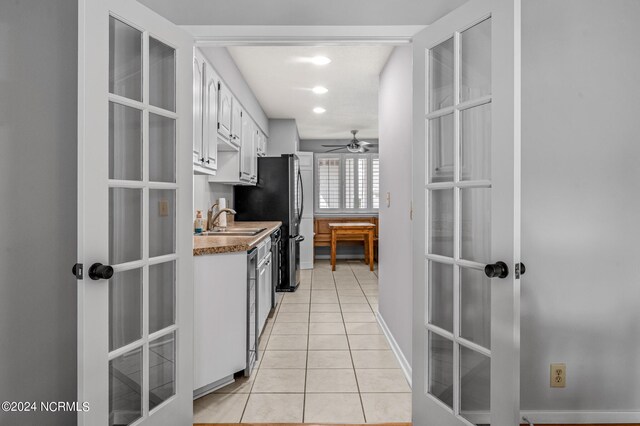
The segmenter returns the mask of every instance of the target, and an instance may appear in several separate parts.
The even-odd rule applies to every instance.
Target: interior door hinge
[[[413,220],[413,204],[411,200],[410,207],[410,220]]]

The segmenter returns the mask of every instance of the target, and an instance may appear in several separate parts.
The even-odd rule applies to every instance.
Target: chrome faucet
[[[208,226],[208,230],[213,230],[216,226],[216,222],[220,215],[227,212],[235,216],[236,212],[236,211],[232,209],[228,208],[223,208],[218,211],[215,215],[213,215],[207,225]],[[212,211],[215,206],[215,205],[208,211],[212,212]]]

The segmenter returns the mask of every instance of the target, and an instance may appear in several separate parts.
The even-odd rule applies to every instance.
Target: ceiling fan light
[[[325,109],[321,107],[315,107],[313,110],[314,113],[318,114],[322,114],[326,112],[326,109]]]
[[[328,92],[328,89],[322,86],[316,86],[311,90],[316,94],[324,94]]]

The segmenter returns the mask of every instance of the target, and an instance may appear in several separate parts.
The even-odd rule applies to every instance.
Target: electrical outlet
[[[169,211],[168,202],[167,200],[160,200],[159,203],[159,214],[161,217],[165,217],[169,215]]]
[[[555,387],[564,388],[566,385],[566,365],[562,363],[555,363],[550,365],[550,386]]]

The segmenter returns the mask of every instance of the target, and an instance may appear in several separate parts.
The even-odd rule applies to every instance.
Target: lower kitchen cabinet
[[[259,251],[258,258],[258,327],[259,333],[261,335],[272,307],[272,269],[271,240],[270,238],[259,245],[258,250]]]
[[[238,252],[198,256],[194,256],[194,396],[201,395],[231,379],[233,374],[244,369],[246,364],[247,316],[247,252]]]

